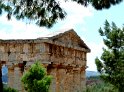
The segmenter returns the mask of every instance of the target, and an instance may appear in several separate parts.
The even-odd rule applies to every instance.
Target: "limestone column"
[[[56,89],[56,68],[52,68],[49,73],[51,76],[52,74],[52,81],[50,87],[50,92],[57,92]]]
[[[59,73],[59,69],[56,69],[56,92],[59,92],[59,90],[60,78],[58,77],[60,77]]]
[[[14,68],[12,66],[8,66],[8,86],[12,88],[14,88]]]
[[[63,78],[64,84],[63,85],[64,87],[63,92],[77,92],[73,90],[74,85],[73,76],[72,68],[69,69],[69,68],[66,69],[62,72],[66,71],[65,72],[64,76],[63,74]]]
[[[85,70],[85,66],[82,66],[81,69],[80,73],[81,85],[81,90],[83,90],[83,92],[86,88],[86,79]]]
[[[65,83],[64,82],[68,80],[65,80],[65,78],[66,72],[64,68],[60,68],[62,69],[59,69],[58,77],[59,76],[58,78],[59,82],[59,92],[64,92],[64,87]]]
[[[85,92],[86,88],[86,82],[85,71],[81,71],[80,77],[81,81],[80,80],[81,84],[81,90]]]
[[[79,70],[74,70],[73,73],[73,81],[74,85],[73,92],[81,92],[80,87],[80,74]]]
[[[22,73],[19,67],[17,65],[14,69],[14,88],[21,92],[22,92],[23,88],[22,90],[22,85],[21,81]]]

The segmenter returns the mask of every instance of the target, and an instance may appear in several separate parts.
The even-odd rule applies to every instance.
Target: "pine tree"
[[[119,4],[119,3],[123,1],[124,0],[90,0],[91,3],[94,8],[98,10],[107,9],[111,7],[113,5]]]
[[[113,22],[111,26],[108,22],[107,20],[105,23],[104,29],[103,31],[101,27],[99,30],[99,32],[102,37],[103,37],[103,41],[105,45],[108,48],[103,48],[103,52],[100,59],[96,58],[95,61],[97,68],[97,69],[101,74],[102,79],[112,84],[117,88],[118,88],[119,92],[124,92],[124,26],[122,29],[117,27],[115,23]]]
[[[25,20],[25,19],[29,21],[35,21],[33,22],[40,26],[48,27],[49,28],[53,26],[53,24],[54,24],[60,19],[64,19],[67,14],[66,13],[60,5],[60,4],[59,0],[0,0],[0,14],[1,14],[4,12],[2,11],[7,12],[7,17],[10,21],[12,15],[13,16],[17,18],[16,19],[20,20],[21,19]],[[76,2],[81,5],[86,6],[89,4],[91,4],[95,9],[99,10],[106,9],[110,8],[111,5],[115,5],[123,1],[124,0],[62,0],[66,2],[71,1]]]
[[[25,90],[27,90],[27,92],[48,92],[49,90],[50,85],[52,77],[48,75],[47,74],[46,69],[42,66],[44,65],[42,65],[38,62],[36,62],[36,63],[32,65],[30,69],[22,76],[22,80],[21,80],[24,84]]]

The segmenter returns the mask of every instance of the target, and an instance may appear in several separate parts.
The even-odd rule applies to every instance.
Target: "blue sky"
[[[84,41],[91,49],[91,53],[88,54],[87,65],[90,67],[86,70],[91,70],[96,71],[96,67],[94,63],[94,61],[95,57],[100,56],[102,52],[103,44],[102,39],[99,34],[98,31],[99,28],[103,26],[106,19],[111,23],[112,21],[116,23],[118,25],[116,26],[122,27],[122,26],[124,23],[124,11],[123,13],[124,6],[124,2],[121,3],[121,4],[114,6],[107,10],[98,11],[93,8],[92,6],[84,7],[75,3],[76,2],[70,2],[64,3],[66,2],[61,1],[61,6],[64,8],[67,13],[67,15],[65,19],[64,20],[60,20],[50,29],[48,29],[44,27],[39,27],[33,24],[26,24],[26,23],[22,21],[17,21],[13,16],[11,21],[7,21],[6,16],[6,14],[0,16],[0,39],[22,39],[37,38],[54,31],[69,29],[73,28]]]

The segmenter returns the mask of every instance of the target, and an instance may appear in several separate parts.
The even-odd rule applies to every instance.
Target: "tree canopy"
[[[48,92],[49,90],[50,85],[52,77],[49,75],[47,75],[46,69],[42,66],[44,65],[42,65],[38,62],[34,63],[36,64],[32,64],[30,69],[23,75],[21,80],[24,84],[25,90],[27,90],[27,92]]]
[[[108,21],[106,21],[105,24],[104,29],[100,28],[99,31],[100,35],[103,37],[103,41],[106,47],[108,48],[105,49],[104,47],[103,52],[100,59],[98,58],[95,59],[96,67],[97,65],[97,70],[101,73],[101,77],[106,81],[112,84],[119,89],[119,92],[123,92],[124,90],[124,27],[120,28],[118,28],[114,22],[110,25]]]
[[[119,3],[123,1],[124,0],[90,0],[90,2],[94,8],[98,10],[107,9],[111,7],[113,5],[119,4]]]
[[[66,11],[63,11],[65,10],[61,8],[59,0],[0,0],[0,14],[4,13],[3,12],[3,11],[7,12],[7,17],[10,21],[11,17],[11,16],[15,16],[18,20],[22,19],[26,19],[33,20],[36,24],[40,26],[44,26],[49,28],[53,26],[57,21],[57,20],[62,19],[64,19],[66,16]],[[99,10],[107,8],[108,9],[111,5],[115,5],[119,3],[124,0],[71,0],[72,1],[82,5],[84,6],[88,6],[86,5],[91,4],[95,9]],[[62,0],[66,2],[70,1],[70,0]]]

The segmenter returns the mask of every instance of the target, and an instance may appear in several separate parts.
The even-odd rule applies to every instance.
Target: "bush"
[[[19,92],[17,90],[13,88],[7,87],[8,88],[4,88],[3,91],[4,92]]]
[[[114,88],[112,88],[114,87],[109,84],[104,85],[106,84],[101,85],[103,84],[93,84],[95,85],[87,86],[86,88],[86,92],[119,92]]]
[[[119,91],[115,88],[114,87],[114,86],[108,83],[106,83],[102,81],[98,80],[101,82],[92,83],[91,85],[87,85],[86,88],[86,92],[117,92]]]
[[[101,76],[94,76],[92,77],[88,77],[86,83],[86,92],[117,92],[119,91],[115,88],[114,87],[114,86],[110,84],[103,81],[100,77]]]
[[[21,81],[23,82],[25,89],[26,90],[28,91],[26,92],[48,92],[49,90],[50,85],[51,81],[51,76],[48,76],[47,73],[46,69],[42,66],[44,65],[42,65],[38,62],[34,63],[36,64],[33,64],[29,70],[30,71],[28,71],[22,76],[22,80]]]

